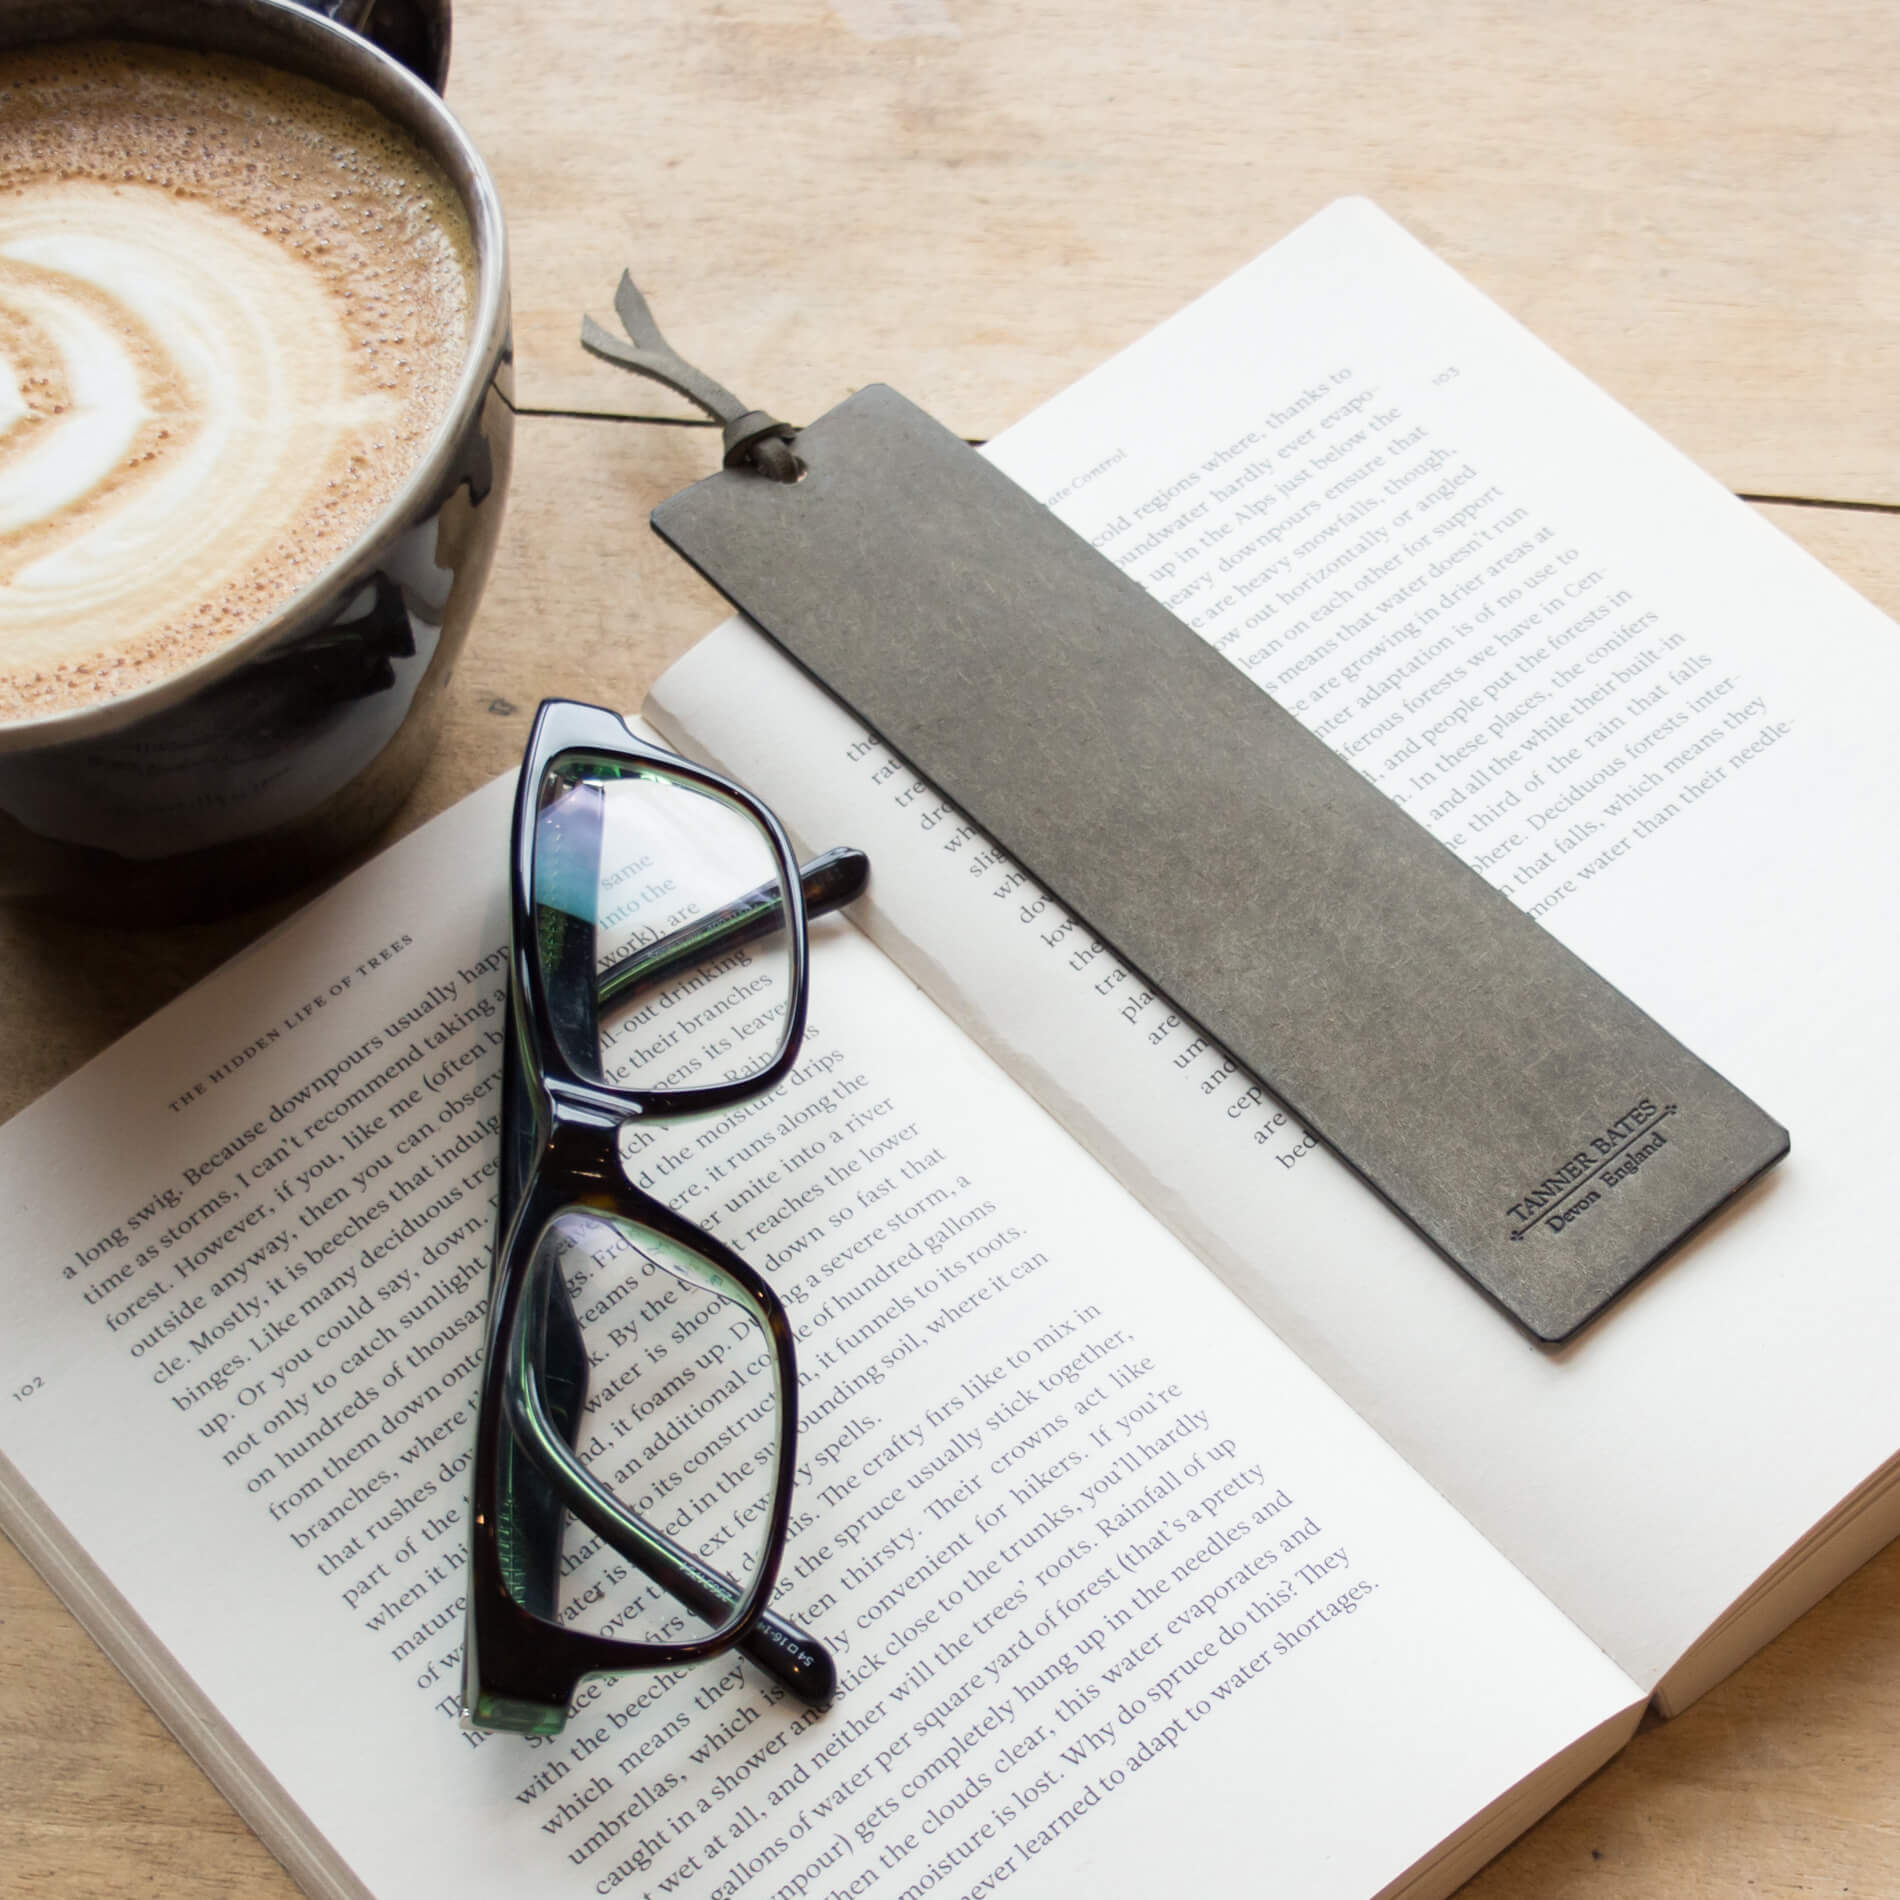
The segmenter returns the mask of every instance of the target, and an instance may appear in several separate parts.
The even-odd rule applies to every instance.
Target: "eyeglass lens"
[[[771,1340],[756,1309],[711,1261],[634,1222],[571,1209],[549,1225],[538,1242],[533,1272],[560,1275],[579,1317],[592,1364],[592,1392],[574,1438],[605,1512],[620,1529],[611,1549],[577,1525],[563,1557],[562,1618],[571,1627],[627,1641],[657,1644],[696,1639],[723,1628],[766,1558],[780,1451],[780,1403]],[[672,1560],[656,1573],[677,1582],[681,1559],[707,1579],[703,1592],[660,1589],[641,1572],[640,1557],[658,1535]]]
[[[614,1086],[647,1090],[687,1089],[749,1080],[768,1069],[783,1045],[795,994],[781,870],[769,838],[752,816],[717,793],[653,769],[569,756],[551,768],[540,791],[534,861],[537,946],[562,1055],[578,1075]]]

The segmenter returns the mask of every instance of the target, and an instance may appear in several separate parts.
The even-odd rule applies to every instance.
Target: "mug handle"
[[[444,89],[450,58],[451,25],[449,0],[300,0],[305,7],[361,34],[414,72],[439,95]]]

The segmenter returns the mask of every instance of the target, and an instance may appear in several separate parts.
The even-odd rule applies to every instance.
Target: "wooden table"
[[[1900,11],[1882,4],[1564,5],[1447,0],[1429,9],[1328,0],[1044,0],[647,0],[643,6],[458,0],[450,98],[491,160],[512,223],[521,417],[510,520],[497,572],[453,689],[448,736],[403,824],[412,826],[515,760],[536,699],[555,691],[636,707],[655,674],[719,615],[716,600],[648,535],[651,503],[713,465],[714,441],[660,395],[584,357],[575,341],[582,310],[605,316],[621,265],[633,263],[675,340],[753,402],[801,420],[863,381],[888,379],[972,438],[989,435],[1341,193],[1371,195],[1582,368],[1890,611],[1900,611]],[[1625,1754],[1470,1885],[1468,1900],[1900,1894],[1900,1548],[1880,1558],[1684,1718],[1645,1731]],[[67,1900],[275,1900],[291,1883],[12,1550],[0,1542],[0,1889]],[[184,931],[117,932],[0,918],[0,1109],[20,1107],[272,922],[278,911]]]

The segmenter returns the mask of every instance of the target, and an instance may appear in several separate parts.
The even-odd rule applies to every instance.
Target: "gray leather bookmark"
[[[1430,1240],[1542,1341],[1562,1341],[1788,1149],[1787,1132],[1509,902],[1054,515],[895,391],[871,386],[796,435],[797,482],[731,466],[656,508],[653,525],[693,566],[1235,1056]]]

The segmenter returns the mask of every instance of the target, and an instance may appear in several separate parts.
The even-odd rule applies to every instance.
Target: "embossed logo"
[[[1506,1210],[1514,1242],[1539,1229],[1559,1234],[1631,1180],[1668,1146],[1669,1137],[1661,1124],[1678,1111],[1675,1103],[1660,1106],[1647,1094],[1536,1183]]]

